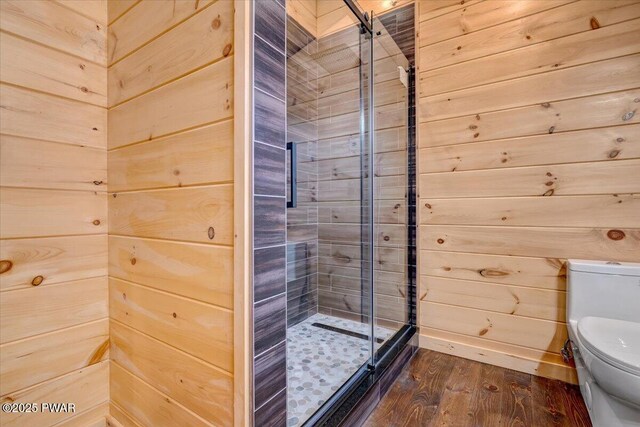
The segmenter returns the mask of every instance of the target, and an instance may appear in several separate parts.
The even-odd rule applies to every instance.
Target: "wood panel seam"
[[[200,9],[196,10],[192,14],[180,21],[169,27],[165,29],[160,33],[120,57],[115,61],[107,64],[107,69],[120,62],[124,59],[130,56],[155,40],[168,33],[178,26],[182,24],[203,11],[210,7],[214,4],[220,0],[215,0]],[[141,0],[134,5],[125,12],[113,22],[123,16],[140,3],[143,1]]]
[[[95,61],[79,56],[67,51],[59,49],[54,46],[51,46],[37,41],[6,30],[7,29],[0,29],[0,33],[4,33],[20,39],[52,50],[75,58],[79,60],[87,62],[102,68],[106,68],[105,65]]]
[[[144,91],[137,93],[137,94],[124,99],[112,105],[108,106],[108,110],[116,108],[124,104],[147,94],[156,90],[160,89],[188,76],[197,72],[205,68],[216,64],[228,58],[233,57],[234,53],[233,51],[226,56],[222,56],[215,59],[200,66],[194,68],[185,73],[172,78],[162,83],[144,90]],[[115,147],[117,148],[123,148],[122,147]],[[233,118],[227,118],[228,120]],[[221,0],[224,1],[229,1],[227,0]]]
[[[140,330],[130,326],[114,318],[109,318],[110,322],[114,322],[116,324],[120,327],[127,329],[134,332],[161,345],[167,346],[172,350],[176,351],[181,354],[199,363],[201,363],[215,370],[221,374],[228,376],[229,378],[233,378],[234,374],[221,368],[188,352],[165,342],[159,339]]]
[[[233,309],[199,299],[186,296],[177,293],[171,292],[148,285],[125,279],[115,276],[110,275],[109,278],[113,279],[146,289],[146,290],[153,291],[170,296],[185,300],[199,303],[203,305],[216,308],[224,311],[228,313],[233,313]]]

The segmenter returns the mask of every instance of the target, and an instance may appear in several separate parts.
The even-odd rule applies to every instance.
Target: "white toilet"
[[[569,337],[578,375],[581,391],[594,427],[640,426],[640,264],[576,260],[568,260],[568,303],[567,312]],[[566,345],[563,354],[567,352]]]

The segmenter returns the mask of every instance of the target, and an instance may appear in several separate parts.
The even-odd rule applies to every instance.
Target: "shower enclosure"
[[[365,392],[414,333],[415,313],[415,176],[412,113],[413,70],[411,62],[397,43],[398,15],[376,17],[373,11],[364,11],[356,2],[345,0],[336,25],[345,27],[314,36],[290,16],[287,22],[287,421],[288,426],[330,424],[358,400],[357,394]]]

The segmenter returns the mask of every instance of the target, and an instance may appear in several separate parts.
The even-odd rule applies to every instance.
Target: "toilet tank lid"
[[[609,261],[577,260],[571,259],[568,262],[568,270],[573,271],[604,274],[636,276],[640,276],[640,263]]]

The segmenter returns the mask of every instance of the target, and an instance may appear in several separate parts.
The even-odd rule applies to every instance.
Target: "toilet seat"
[[[580,341],[590,352],[603,361],[632,375],[640,376],[640,323],[614,319],[595,317],[584,317],[578,321],[577,330]]]

